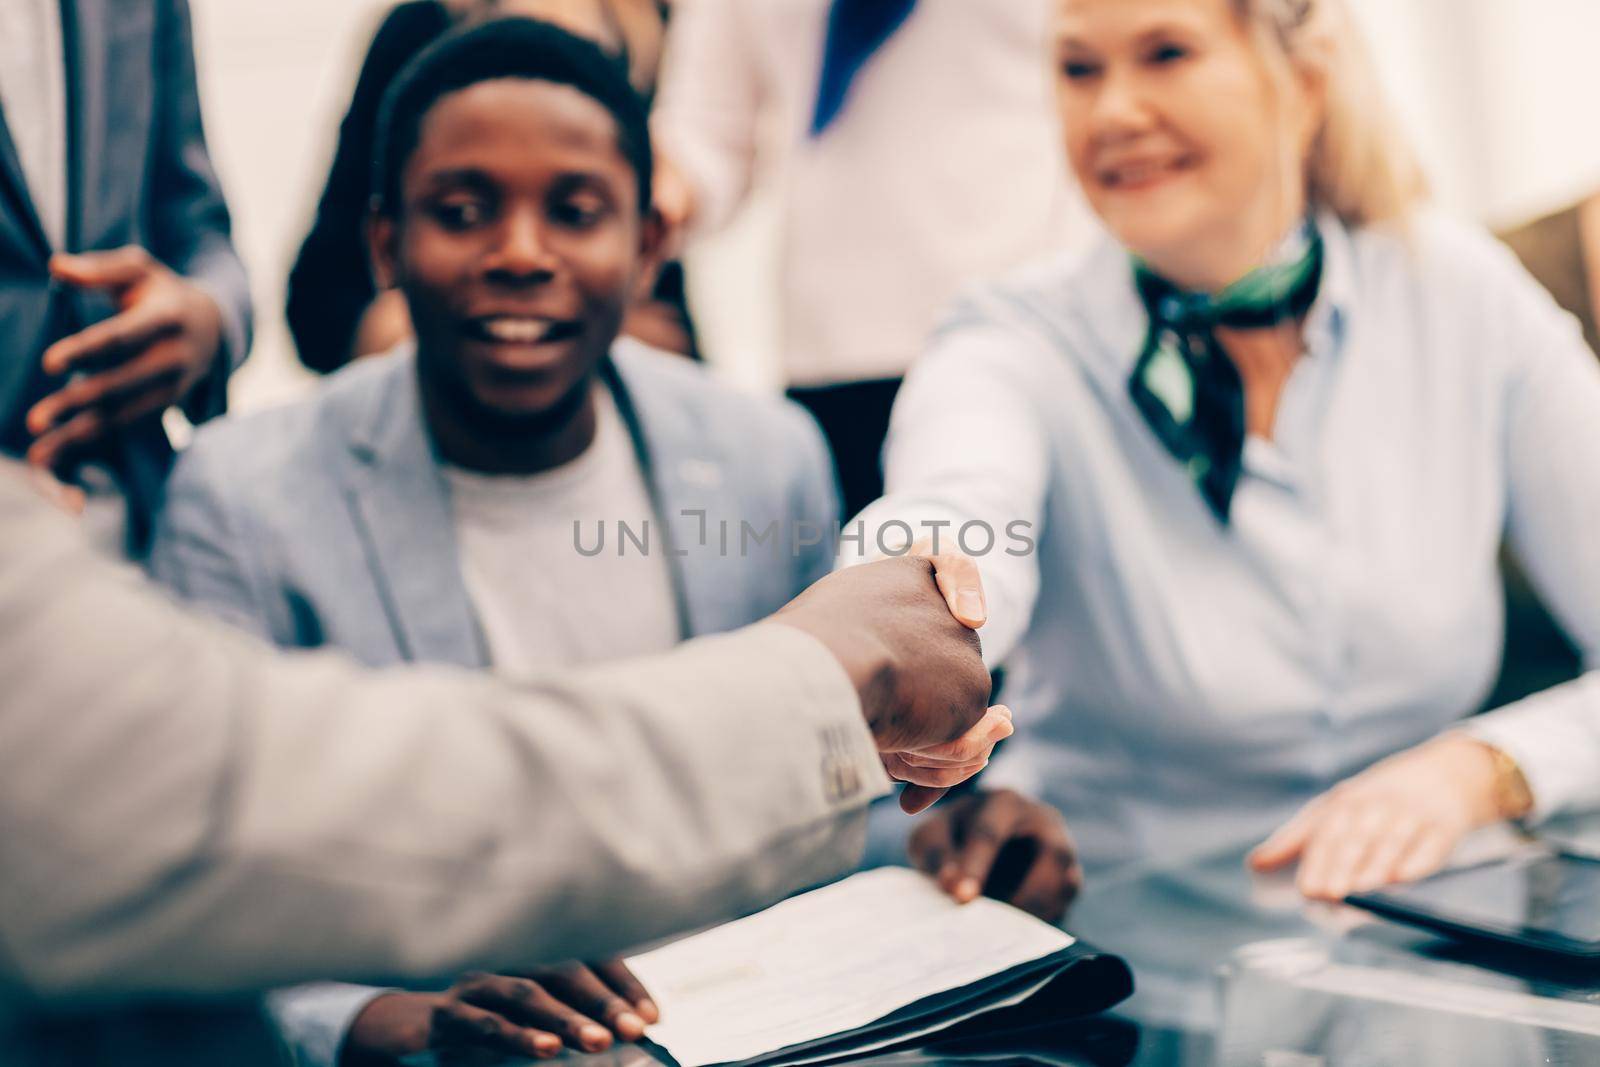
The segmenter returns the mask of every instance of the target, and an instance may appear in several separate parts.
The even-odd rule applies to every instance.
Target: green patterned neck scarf
[[[1241,473],[1246,429],[1243,383],[1234,364],[1215,337],[1216,327],[1245,330],[1266,328],[1303,317],[1315,301],[1323,273],[1323,242],[1309,221],[1286,240],[1272,260],[1215,295],[1185,292],[1158,276],[1136,258],[1134,265],[1136,284],[1150,319],[1150,329],[1128,385],[1132,400],[1168,451],[1186,467],[1205,501],[1220,522],[1228,524],[1232,498]]]

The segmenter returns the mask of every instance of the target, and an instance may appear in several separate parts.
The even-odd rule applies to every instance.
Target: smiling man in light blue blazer
[[[644,106],[600,49],[547,26],[515,19],[438,42],[391,87],[380,122],[379,175],[371,228],[375,274],[405,294],[416,343],[340,371],[310,401],[203,428],[174,471],[150,566],[174,590],[284,647],[341,647],[371,667],[419,660],[486,669],[509,678],[535,677],[547,667],[662,652],[686,638],[737,628],[769,615],[831,569],[837,508],[833,469],[819,431],[800,408],[719,385],[704,368],[617,337],[629,301],[649,287],[664,235],[650,203],[651,157]],[[550,1041],[589,1051],[641,1035],[655,1008],[616,963],[597,965],[581,986],[563,973],[541,980],[559,1004],[525,1012],[505,1006],[518,979],[468,980],[448,992],[398,992],[337,985],[286,991],[275,1003],[303,1063],[366,1062],[452,1046],[450,1019],[477,1021],[496,1010],[503,1054],[548,1054]],[[456,1035],[481,1043],[483,1030],[463,1024]]]
[[[833,470],[820,435],[804,412],[778,399],[745,395],[715,380],[703,367],[623,338],[594,373],[599,425],[591,449],[549,471],[529,475],[487,474],[449,462],[430,433],[415,347],[359,362],[334,376],[308,401],[207,425],[178,461],[150,565],[153,575],[183,596],[284,647],[339,647],[371,666],[433,661],[518,675],[538,665],[659,650],[687,637],[732,630],[770,614],[829,570],[837,510]],[[586,494],[595,458],[615,460],[619,441],[642,493]],[[524,620],[524,639],[500,603],[519,589],[535,597],[540,618]],[[494,530],[521,525],[529,540],[499,555]],[[484,543],[481,563],[462,552]],[[524,509],[525,525],[502,513]]]

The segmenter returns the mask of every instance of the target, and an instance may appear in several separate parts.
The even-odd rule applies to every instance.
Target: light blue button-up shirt
[[[1216,521],[1189,477],[1135,410],[1126,385],[1148,325],[1126,253],[1111,242],[1039,265],[962,302],[907,380],[895,410],[886,456],[887,496],[867,510],[868,544],[886,519],[941,527],[946,545],[961,524],[980,520],[1000,536],[980,561],[991,615],[982,635],[990,663],[1003,663],[1019,731],[997,758],[986,781],[1022,788],[1063,808],[1090,869],[1264,836],[1299,804],[1377,759],[1425,739],[1470,714],[1482,700],[1498,667],[1503,627],[1496,551],[1506,530],[1537,586],[1590,659],[1600,643],[1600,369],[1572,320],[1484,233],[1426,214],[1406,232],[1348,231],[1330,217],[1320,220],[1327,251],[1323,287],[1305,325],[1306,347],[1284,390],[1271,439],[1250,438],[1229,526]],[[1589,677],[1475,725],[1520,760],[1542,812],[1600,801],[1600,686]],[[1037,548],[1025,554],[1006,529],[1025,521]],[[965,550],[982,552],[983,527],[970,527]]]

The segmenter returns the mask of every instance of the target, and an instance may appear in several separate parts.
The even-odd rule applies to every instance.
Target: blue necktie
[[[854,79],[877,51],[903,24],[913,11],[917,0],[833,0],[830,10],[821,76],[810,131],[813,136],[821,135],[837,117],[844,107]]]

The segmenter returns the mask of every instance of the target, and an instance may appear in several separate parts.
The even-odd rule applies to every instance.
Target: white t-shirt
[[[545,667],[658,653],[673,647],[680,637],[669,561],[640,464],[610,392],[597,385],[598,428],[594,442],[578,458],[556,469],[529,476],[489,476],[447,466],[463,578],[481,626],[496,675],[523,679]]]

